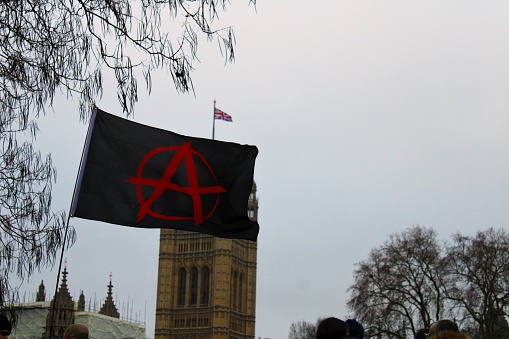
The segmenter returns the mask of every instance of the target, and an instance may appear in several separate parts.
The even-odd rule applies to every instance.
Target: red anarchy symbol
[[[206,219],[212,215],[217,207],[219,200],[219,194],[227,191],[219,185],[211,167],[203,156],[195,150],[191,148],[190,142],[186,142],[180,146],[165,146],[157,148],[148,153],[142,160],[138,168],[137,176],[130,178],[126,181],[136,185],[137,197],[140,204],[140,209],[138,213],[138,222],[148,214],[156,218],[170,220],[190,220],[194,219],[196,225],[202,224],[204,219]],[[156,200],[165,190],[171,190],[190,195],[192,199],[194,211],[194,217],[178,216],[171,216],[163,215],[152,210],[151,207]],[[162,175],[161,179],[151,179],[142,177],[144,166],[154,155],[163,152],[176,150],[176,153]],[[193,155],[199,157],[209,170],[217,186],[200,187],[198,181]],[[188,187],[180,186],[170,182],[179,165],[184,159],[188,180]],[[215,204],[211,212],[204,217],[203,214],[201,196],[203,194],[218,194]],[[142,186],[151,186],[155,188],[148,199],[144,200],[141,189]]]

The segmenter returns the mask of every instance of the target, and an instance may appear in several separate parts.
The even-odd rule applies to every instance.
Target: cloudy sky
[[[235,63],[226,65],[215,43],[202,43],[199,48],[200,63],[196,63],[194,76],[195,95],[178,94],[161,71],[156,76],[152,95],[141,94],[133,121],[196,137],[211,137],[213,99],[219,108],[233,116],[234,123],[216,122],[216,139],[258,146],[259,151],[255,172],[260,204],[259,215],[256,338],[286,339],[291,323],[300,320],[315,321],[319,316],[330,315],[345,318],[351,315],[345,306],[355,264],[367,258],[369,250],[382,244],[390,235],[417,224],[436,229],[444,240],[457,231],[469,235],[489,227],[504,228],[509,225],[509,26],[507,1],[347,1],[259,0],[256,9],[238,1],[221,18],[220,24],[234,26],[237,43]],[[105,299],[110,271],[113,276],[114,296],[121,313],[147,321],[147,335],[153,339],[155,307],[159,232],[73,219],[78,236],[75,246],[66,253],[69,287],[76,299],[82,289],[88,299]],[[54,194],[54,209],[68,211],[87,127],[78,121],[77,103],[58,97],[53,110],[42,122],[38,144],[43,153],[51,153],[59,172]],[[109,113],[121,115],[114,85],[107,88],[98,106]],[[49,294],[53,295],[56,271],[44,270],[26,288],[28,296],[43,278]]]

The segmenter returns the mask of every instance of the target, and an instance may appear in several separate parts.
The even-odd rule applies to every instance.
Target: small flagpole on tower
[[[215,109],[216,101],[214,98],[214,105],[213,120],[213,125],[212,136],[212,140],[214,140],[215,136]]]

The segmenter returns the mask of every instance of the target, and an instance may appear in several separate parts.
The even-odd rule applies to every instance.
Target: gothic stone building
[[[252,241],[220,238],[200,233],[181,231],[161,228],[155,333],[155,339],[254,339],[255,321],[257,243]],[[256,184],[253,185],[248,204],[248,215],[253,220],[257,221],[258,203],[256,192]]]
[[[85,297],[82,290],[77,303],[72,298],[67,285],[67,270],[65,266],[62,274],[63,278],[59,289],[51,301],[46,301],[45,287],[42,281],[38,290],[35,302],[22,303],[14,307],[18,315],[18,320],[9,338],[16,339],[42,338],[47,339],[58,339],[63,338],[63,334],[66,327],[74,323],[83,323],[87,325],[92,338],[106,338],[110,339],[131,337],[140,339],[145,337],[145,325],[122,319],[113,301],[111,275],[107,295],[100,310],[96,312],[90,309],[85,310]]]

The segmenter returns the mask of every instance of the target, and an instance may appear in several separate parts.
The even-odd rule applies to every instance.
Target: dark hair
[[[365,335],[364,331],[364,327],[355,319],[347,319],[346,322],[347,325],[349,330],[349,338],[353,338],[364,339],[364,335]]]
[[[429,333],[429,329],[427,328],[422,328],[424,329],[419,329],[416,333],[414,337],[414,339],[425,339],[427,338]]]
[[[2,314],[0,314],[0,330],[7,330],[10,332],[12,331],[12,327],[10,322],[6,316]]]
[[[444,331],[450,331],[459,333],[459,329],[457,324],[451,320],[445,319],[443,319],[436,322],[436,329],[434,332],[436,333]]]
[[[337,318],[329,317],[320,322],[320,324],[318,325],[316,337],[318,339],[340,339],[345,337],[348,330],[347,325],[345,322]]]

